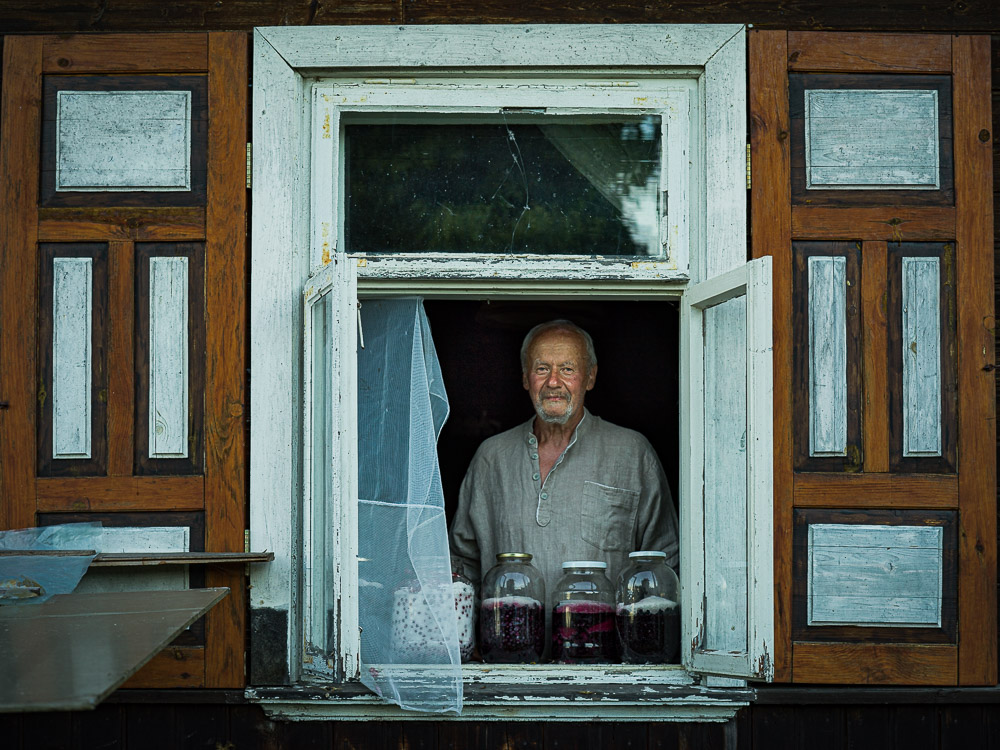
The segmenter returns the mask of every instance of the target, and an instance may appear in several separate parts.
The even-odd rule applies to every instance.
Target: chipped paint
[[[329,111],[325,113],[323,122],[322,127],[322,135],[323,139],[331,139],[331,114]]]

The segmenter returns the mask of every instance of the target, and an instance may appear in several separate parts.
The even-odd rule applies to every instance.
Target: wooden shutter
[[[996,540],[990,64],[989,37],[765,32],[750,33],[753,256],[773,255],[774,287],[776,680],[813,683],[994,684],[997,680]]]
[[[0,525],[9,528],[98,519],[107,527],[157,527],[180,532],[190,551],[243,552],[245,521],[245,207],[247,37],[241,33],[6,37],[4,43],[0,165],[0,305],[0,398],[7,406],[0,413]],[[242,565],[190,569],[190,585],[229,586],[231,594],[137,675],[128,686],[238,687],[244,685],[245,584]],[[143,588],[139,571],[133,587]]]

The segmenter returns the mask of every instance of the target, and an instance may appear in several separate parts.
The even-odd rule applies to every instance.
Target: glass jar
[[[630,561],[618,577],[616,592],[617,631],[620,640],[622,659],[625,663],[663,664],[676,661],[679,648],[680,628],[679,584],[677,574],[665,563],[666,554],[659,551],[638,551],[629,554]]]
[[[540,661],[544,648],[545,618],[544,614],[545,588],[542,574],[531,564],[532,554],[519,552],[497,554],[497,564],[486,573],[481,587],[480,626],[480,653],[486,663],[531,663]]]
[[[618,660],[617,638],[615,628],[614,590],[606,575],[607,563],[594,561],[569,561],[562,564],[563,574],[553,594],[552,641],[552,659],[557,662],[571,664],[582,663],[610,663]]]
[[[451,561],[452,573],[452,582],[457,620],[457,626],[461,660],[466,662],[471,660],[475,646],[475,589],[470,579],[464,575],[464,566],[461,559],[452,557]]]

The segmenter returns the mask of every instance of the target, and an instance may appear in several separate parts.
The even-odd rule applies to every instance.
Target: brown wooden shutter
[[[83,520],[101,520],[105,526],[188,527],[191,551],[243,552],[245,524],[246,210],[245,165],[248,57],[245,33],[6,37],[4,41],[2,118],[0,122],[0,301],[0,399],[9,405],[0,412],[0,523],[5,529]],[[231,594],[130,681],[127,686],[241,687],[244,683],[246,593],[243,565],[190,568],[190,585],[229,586]],[[122,158],[117,149],[124,139],[143,144]]]
[[[750,35],[753,256],[772,255],[774,276],[776,680],[821,683],[992,685],[997,681],[996,541],[990,60],[989,37],[762,31]],[[837,408],[823,415],[832,391]]]

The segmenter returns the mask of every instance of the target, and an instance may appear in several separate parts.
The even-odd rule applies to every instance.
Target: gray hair
[[[598,365],[593,341],[589,333],[572,322],[566,319],[554,319],[537,325],[530,329],[524,338],[520,352],[521,363],[523,372],[527,372],[527,359],[528,351],[532,343],[540,334],[556,330],[574,333],[582,337],[585,343],[588,360],[588,370]]]

